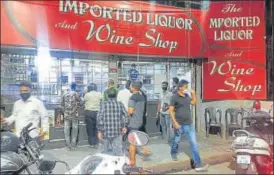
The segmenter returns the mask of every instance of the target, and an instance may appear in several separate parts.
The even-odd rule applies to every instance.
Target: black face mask
[[[20,95],[23,101],[27,101],[29,99],[30,95],[30,93],[21,93]]]
[[[166,91],[168,88],[166,87],[162,87],[162,90]]]

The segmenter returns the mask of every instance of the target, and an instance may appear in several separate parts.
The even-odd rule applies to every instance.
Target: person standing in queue
[[[130,120],[128,128],[128,133],[131,131],[137,130],[138,131],[143,124],[143,116],[145,108],[145,99],[143,95],[141,94],[140,90],[142,85],[140,81],[136,81],[131,84],[131,89],[132,95],[129,100],[128,114],[130,115]],[[131,166],[135,166],[136,162],[136,146],[130,144],[129,148],[129,152],[130,162]],[[143,147],[142,151],[140,151],[138,150],[139,155],[140,153],[145,156],[150,156],[151,154],[147,147]]]
[[[69,150],[75,150],[76,146],[76,141],[77,143],[79,125],[78,124],[78,118],[80,105],[82,101],[79,94],[76,91],[76,83],[73,82],[71,85],[71,89],[62,96],[61,103],[61,109],[64,115],[64,132],[67,148]]]
[[[178,93],[177,92],[177,88],[179,81],[180,80],[176,77],[172,78],[173,82],[172,80],[172,85],[171,92],[174,94]]]
[[[122,156],[123,154],[123,143],[122,138],[123,134],[126,134],[129,120],[129,118],[124,106],[122,103],[117,101],[116,97],[116,93],[115,89],[109,89],[107,93],[108,93],[108,99],[107,101],[103,101],[100,106],[97,117],[97,121],[98,135],[99,140],[103,141],[104,151],[104,153],[108,153],[109,145],[111,145],[112,149],[114,155],[118,156]]]
[[[116,87],[115,89],[115,83],[113,79],[109,79],[108,83],[108,87],[104,92],[104,100],[107,101],[108,99],[108,90],[113,89],[115,91],[116,95],[117,98],[118,91]]]
[[[158,108],[158,112],[157,116],[161,117],[160,118],[160,122],[162,129],[163,134],[163,138],[169,143],[171,142],[171,121],[169,111],[170,101],[172,94],[172,93],[168,91],[168,82],[164,81],[163,83],[162,81],[162,90],[161,97],[159,101]]]
[[[30,132],[30,137],[39,139],[39,135],[41,140],[43,140],[45,135],[48,135],[49,131],[48,114],[46,109],[44,105],[40,100],[35,97],[31,95],[31,87],[32,87],[31,83],[30,83],[26,81],[22,81],[20,84],[20,93],[21,99],[17,100],[14,105],[13,108],[11,117],[5,118],[1,115],[1,123],[7,124],[10,125],[15,122],[15,133],[19,138],[21,132],[23,128],[27,126],[28,124],[33,123],[33,124],[30,129],[34,128],[38,128],[36,129],[35,129]],[[40,122],[41,124],[41,130],[40,127]]]
[[[128,103],[130,98],[132,94],[130,91],[131,80],[127,80],[125,89],[121,90],[118,92],[117,101],[122,102],[124,105],[126,110],[128,111]]]
[[[142,96],[143,96],[145,100],[145,104],[143,114],[143,123],[139,130],[140,131],[145,132],[146,134],[146,130],[147,116],[147,96],[145,92],[146,91],[142,89],[143,84],[141,83],[143,82],[139,81],[141,85],[140,92]]]
[[[92,83],[88,86],[87,91],[87,92],[84,97],[85,109],[85,118],[86,126],[88,137],[89,147],[97,149],[98,147],[98,138],[97,129],[96,125],[97,115],[102,98],[102,94],[99,92],[97,92],[97,88],[96,84]]]
[[[178,85],[178,88],[177,93],[172,96],[170,102],[170,116],[172,120],[174,128],[175,128],[174,134],[175,134],[172,144],[171,149],[171,156],[174,161],[177,161],[178,146],[179,146],[181,140],[181,136],[185,136],[188,141],[189,141],[191,149],[192,157],[192,158],[194,162],[195,170],[198,172],[207,170],[208,165],[202,166],[199,150],[196,138],[196,133],[195,128],[193,124],[190,105],[196,105],[196,94],[194,90],[190,90],[191,96],[191,98],[186,91],[188,90],[188,86],[189,82],[185,80],[181,80]]]

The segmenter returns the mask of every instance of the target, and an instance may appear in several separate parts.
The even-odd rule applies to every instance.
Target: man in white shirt
[[[88,141],[91,148],[98,148],[98,139],[97,135],[98,132],[96,127],[97,121],[97,115],[99,108],[101,102],[103,97],[101,93],[99,92],[97,92],[97,88],[96,84],[92,83],[88,86],[88,92],[84,94],[85,112],[85,118],[86,126],[88,137]]]
[[[35,97],[31,95],[31,83],[27,82],[28,81],[23,81],[20,85],[20,93],[21,99],[17,100],[14,105],[13,108],[12,114],[10,117],[1,119],[3,122],[9,124],[9,125],[15,122],[15,134],[19,137],[22,130],[22,129],[30,123],[34,123],[33,124],[31,128],[38,128],[36,129],[35,129],[30,132],[30,137],[35,138],[39,136],[43,139],[44,135],[48,134],[49,130],[49,127],[47,111],[45,107],[41,101]],[[41,124],[41,130],[40,127],[40,122]]]
[[[126,84],[126,88],[122,90],[119,91],[117,97],[117,101],[122,102],[124,105],[127,112],[128,110],[128,106],[129,100],[132,95],[131,91],[130,93],[130,89],[131,81],[129,80],[127,80]]]

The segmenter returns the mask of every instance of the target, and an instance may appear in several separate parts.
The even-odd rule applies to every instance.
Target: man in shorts
[[[128,127],[128,132],[133,131],[131,130],[136,130],[138,131],[143,124],[143,117],[145,106],[145,99],[143,95],[141,94],[140,90],[142,85],[140,81],[136,81],[131,84],[131,89],[132,95],[129,100],[128,111],[129,116],[130,114],[130,121]],[[136,160],[136,148],[134,145],[130,144],[129,149],[129,154],[131,166],[135,166]],[[143,151],[137,151],[140,153],[142,152],[144,154],[143,155],[147,156],[151,155],[151,154],[147,147],[143,147]]]

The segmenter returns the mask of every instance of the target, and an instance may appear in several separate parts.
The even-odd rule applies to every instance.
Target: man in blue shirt
[[[136,81],[138,79],[139,73],[136,69],[136,65],[134,63],[133,65],[132,63],[131,68],[128,72],[129,76],[129,79],[132,81]]]

